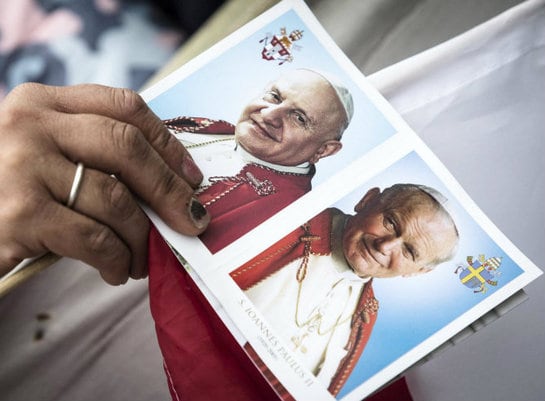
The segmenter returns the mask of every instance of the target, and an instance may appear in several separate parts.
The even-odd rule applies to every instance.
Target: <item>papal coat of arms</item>
[[[291,33],[287,34],[286,28],[281,28],[279,35],[267,33],[266,37],[260,40],[260,43],[264,43],[264,45],[261,53],[263,59],[270,61],[278,61],[280,65],[293,60],[293,50],[301,48],[293,42],[302,39],[303,31],[297,30],[293,30]]]
[[[479,255],[478,259],[474,261],[473,256],[467,256],[467,266],[461,265],[463,264],[458,265],[454,273],[459,275],[460,282],[466,286],[474,290],[474,293],[486,293],[488,288],[487,285],[496,286],[497,282],[496,278],[501,275],[501,272],[497,270],[500,268],[502,260],[498,257],[493,257],[486,259],[484,255]]]

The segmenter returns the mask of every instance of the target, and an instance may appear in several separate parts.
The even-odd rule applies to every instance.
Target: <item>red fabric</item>
[[[223,120],[216,120],[200,117],[191,117],[182,116],[162,121],[170,129],[179,132],[201,133],[206,134],[211,134],[234,135],[235,131],[235,126],[232,124]]]
[[[209,305],[194,283],[155,228],[151,229],[149,240],[149,282],[151,311],[155,321],[158,340],[163,355],[168,384],[173,400],[207,401],[212,400],[265,400],[278,401],[277,396],[258,371]]]
[[[307,245],[311,254],[322,255],[331,253],[330,244],[329,240],[325,241],[320,241],[321,238],[330,239],[330,216],[323,212],[312,219],[311,225],[300,226],[289,234],[284,237],[272,246],[229,274],[241,289],[245,290],[274,273],[282,267],[295,260],[303,257]]]
[[[250,344],[244,344],[244,348],[248,355],[254,362],[256,366],[266,379],[270,386],[275,390],[278,397],[277,400],[282,401],[295,401],[295,399],[282,384],[278,379],[272,372]]]
[[[199,201],[206,207],[212,217],[211,221],[206,231],[199,237],[211,253],[215,253],[239,238],[311,190],[312,173],[306,175],[283,173],[255,164],[248,164],[235,177],[219,180],[198,194]],[[263,183],[266,188],[266,194],[260,193],[260,189],[253,183],[254,178],[257,183]],[[249,173],[252,179],[247,178]]]
[[[163,355],[168,384],[173,400],[205,401],[220,399],[224,401],[252,401],[257,400],[278,401],[278,397],[221,321],[155,228],[152,228],[149,238],[149,280],[151,312],[155,321],[158,340]],[[404,380],[402,379],[368,399],[372,401],[413,401]]]
[[[351,333],[347,344],[345,347],[347,354],[341,363],[332,379],[328,389],[332,394],[337,395],[345,384],[364,351],[371,334],[377,318],[377,313],[370,313],[366,310],[368,303],[376,303],[371,280],[364,285],[363,292],[359,299],[356,311],[352,317],[351,328]]]
[[[413,401],[412,397],[409,390],[406,380],[403,377],[398,379],[371,396],[365,399],[367,401]]]
[[[279,172],[256,164],[247,164],[235,177],[210,177],[217,181],[198,194],[199,201],[206,207],[212,216],[212,220],[207,230],[200,238],[210,252],[214,254],[241,237],[306,193],[311,190],[311,180],[315,171],[313,166],[309,174],[305,175]],[[180,133],[235,135],[235,126],[223,120],[214,120],[210,118],[181,116],[162,121],[166,127]]]

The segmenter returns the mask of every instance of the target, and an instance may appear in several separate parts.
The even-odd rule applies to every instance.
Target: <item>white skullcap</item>
[[[335,76],[333,74],[319,70],[317,70],[302,68],[315,73],[321,76],[328,82],[335,91],[340,102],[345,112],[346,116],[346,125],[349,124],[353,116],[354,110],[353,99],[351,94],[347,87]]]
[[[439,191],[431,187],[425,185],[419,184],[415,184],[416,187],[425,193],[432,198],[452,217],[450,203],[448,198],[443,194]]]
[[[456,214],[454,212],[452,202],[450,202],[448,198],[443,194],[439,191],[431,187],[425,185],[417,184],[416,183],[416,187],[425,193],[437,202],[451,219],[455,229],[458,234],[458,228],[455,219]]]
[[[425,185],[417,184],[405,184],[408,185],[413,185],[421,191],[428,195],[431,198],[436,201],[439,206],[442,210],[448,217],[450,219],[457,237],[457,241],[455,245],[448,255],[438,262],[438,264],[445,262],[451,259],[455,256],[458,251],[459,241],[460,235],[455,219],[455,215],[453,212],[452,204],[446,196],[439,191],[431,187]]]

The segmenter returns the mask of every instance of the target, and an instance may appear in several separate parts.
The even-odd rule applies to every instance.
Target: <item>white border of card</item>
[[[468,297],[476,298],[464,309],[453,314],[452,318],[421,338],[417,338],[414,345],[376,367],[368,367],[368,373],[339,394],[337,400],[360,400],[387,383],[474,321],[501,303],[541,274],[540,270],[529,260],[490,222],[436,157],[334,43],[302,1],[286,0],[275,6],[141,94],[161,118],[170,118],[163,104],[178,105],[177,115],[191,115],[189,104],[197,103],[200,98],[199,108],[211,102],[210,108],[195,116],[212,115],[220,117],[226,103],[232,103],[247,94],[227,93],[211,79],[209,87],[201,83],[206,82],[207,67],[220,60],[233,66],[225,65],[225,74],[243,64],[258,75],[268,74],[273,67],[265,63],[259,52],[252,59],[242,60],[230,57],[238,46],[246,46],[250,38],[259,37],[282,28],[301,30],[300,26],[285,26],[292,23],[294,16],[304,25],[304,37],[299,46],[303,49],[307,46],[304,38],[312,38],[329,61],[325,68],[341,72],[359,98],[364,98],[392,128],[392,133],[370,149],[359,152],[357,146],[353,146],[352,152],[355,156],[323,179],[308,193],[233,243],[212,255],[199,239],[182,236],[169,228],[150,209],[146,211],[163,236],[191,266],[193,274],[211,300],[218,301],[218,312],[232,330],[237,331],[240,343],[248,341],[290,394],[297,399],[331,400],[335,399],[313,375],[297,362],[297,357],[285,351],[280,357],[279,348],[287,349],[281,339],[270,342],[270,333],[275,333],[275,327],[267,327],[268,335],[264,335],[263,325],[267,326],[266,320],[229,276],[230,272],[240,266],[325,209],[334,206],[342,209],[343,202],[350,204],[354,191],[363,191],[373,186],[383,186],[396,182],[411,180],[411,174],[422,184],[438,188],[450,198],[468,226],[476,227],[472,232],[486,233],[483,244],[475,248],[475,252],[485,249],[490,245],[513,263],[517,272],[486,295],[476,294],[464,287],[450,271],[449,279],[458,286],[455,291],[467,291]],[[193,87],[192,93],[176,92],[177,86],[199,75],[203,76],[199,89]],[[251,77],[241,74],[224,77],[228,81],[245,80],[246,84],[234,85],[250,92]],[[294,50],[293,58],[299,58],[299,66],[305,67],[305,55]],[[274,68],[279,71],[289,67],[290,61],[276,63]],[[444,282],[427,281],[424,286],[444,286]],[[480,243],[480,239],[471,238],[472,243]],[[233,113],[227,114],[226,119],[236,117]],[[321,67],[313,60],[312,68]],[[361,357],[366,358],[367,348]],[[436,295],[431,291],[431,301]],[[263,323],[256,326],[256,319]],[[190,85],[182,86],[186,90]],[[471,256],[467,250],[465,256]],[[382,291],[388,291],[387,285]]]

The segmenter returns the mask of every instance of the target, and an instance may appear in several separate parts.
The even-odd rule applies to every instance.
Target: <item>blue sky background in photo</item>
[[[414,151],[391,166],[334,206],[352,215],[354,206],[371,187],[385,188],[397,183],[415,183],[429,186],[438,190],[449,199],[447,205],[457,225],[460,235],[459,249],[453,259],[436,267],[432,272],[413,277],[404,278],[374,279],[373,288],[380,305],[377,321],[368,343],[353,373],[339,395],[339,399],[446,325],[466,312],[518,276],[523,272],[470,216],[452,196],[438,178]],[[471,255],[476,260],[481,253],[487,258],[495,256],[502,258],[497,286],[487,285],[488,289],[486,293],[476,293],[461,283],[458,277],[454,272],[459,264],[467,266],[466,257]]]
[[[354,116],[350,125],[343,136],[343,149],[336,155],[320,161],[317,165],[318,172],[313,181],[314,187],[359,156],[383,142],[395,133],[395,129],[359,86],[354,82],[347,73],[294,11],[290,11],[211,60],[204,66],[149,102],[150,107],[163,119],[179,116],[207,117],[236,123],[243,107],[260,93],[267,84],[283,73],[293,69],[306,68],[322,71],[333,75],[349,88],[354,100]],[[303,31],[303,38],[296,42],[298,49],[292,51],[294,60],[280,65],[275,61],[264,60],[261,55],[264,43],[259,42],[269,34],[279,35],[281,27],[285,27],[288,33],[296,29]]]

